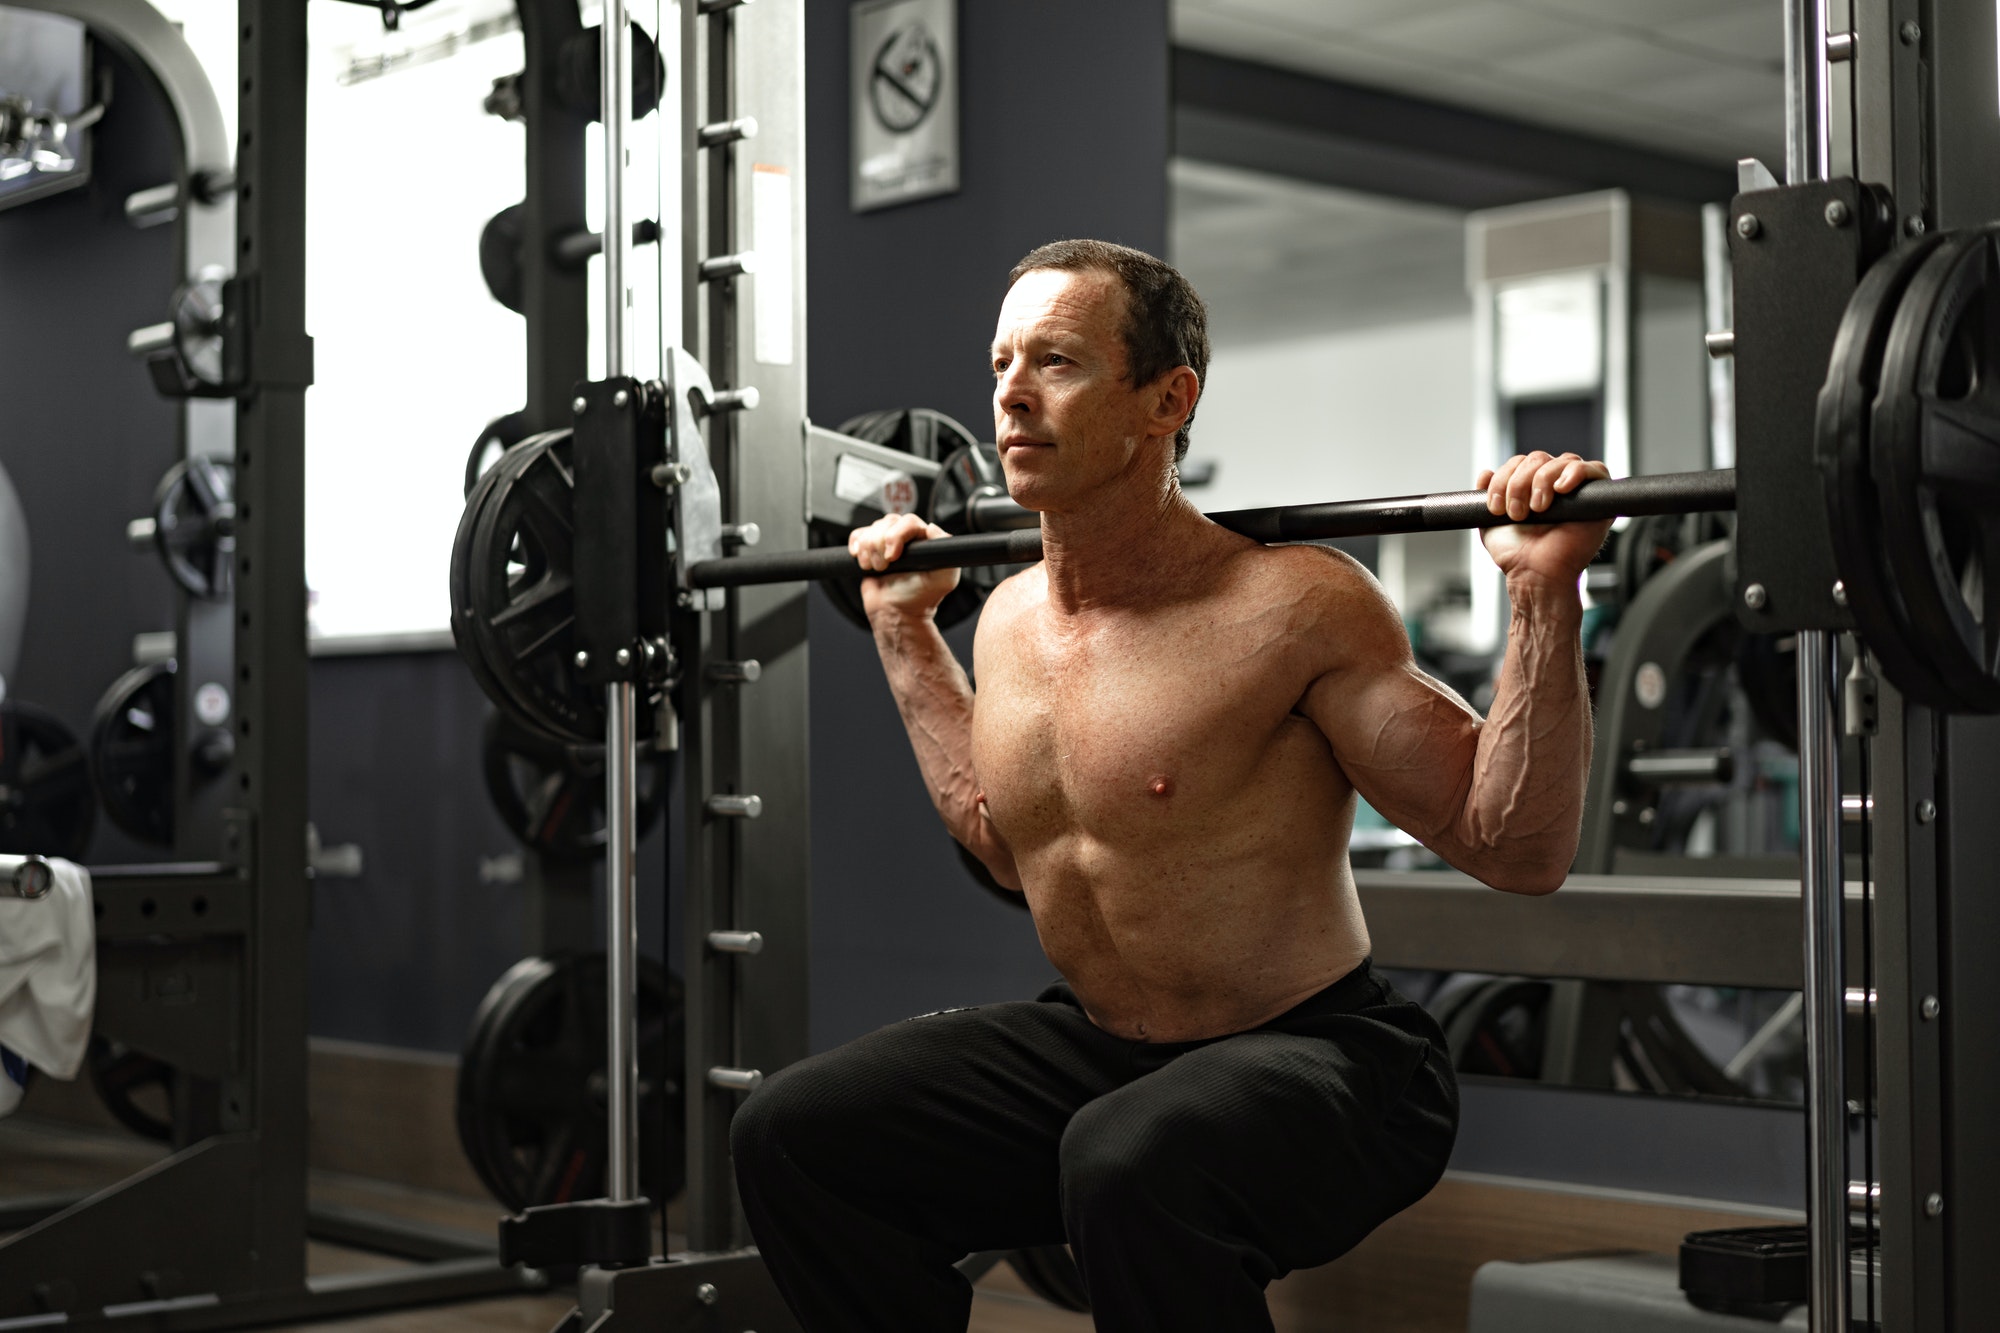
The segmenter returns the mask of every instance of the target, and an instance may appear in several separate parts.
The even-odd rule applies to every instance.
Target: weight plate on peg
[[[1857,286],[1837,332],[1827,378],[1818,398],[1815,430],[1817,455],[1835,560],[1854,622],[1890,682],[1911,698],[1934,699],[1943,696],[1944,686],[1931,664],[1918,652],[1894,575],[1887,566],[1877,496],[1873,434],[1874,406],[1881,383],[1884,353],[1899,304],[1915,272],[1943,238],[1930,235],[1876,260]]]
[[[839,433],[872,443],[890,446],[936,463],[977,443],[968,429],[950,417],[929,408],[877,410],[848,419],[837,428]],[[865,631],[868,627],[859,577],[823,579],[819,586],[843,617]],[[976,610],[983,593],[974,598],[960,598],[968,571],[962,571],[961,586],[937,609],[936,624],[947,629]],[[845,546],[850,531],[832,524],[813,523],[808,534],[810,547]]]
[[[211,267],[200,277],[179,287],[173,296],[171,317],[175,347],[181,362],[193,380],[209,388],[221,387],[225,379],[225,366],[223,280],[219,270]]]
[[[170,847],[174,839],[176,666],[171,660],[139,666],[121,675],[101,698],[94,713],[90,739],[90,766],[103,810],[117,828],[142,841]]]
[[[471,545],[479,516],[497,478],[498,465],[482,472],[468,495],[454,539],[450,568],[449,589],[453,638],[460,656],[487,697],[504,710],[511,712],[515,709],[512,699],[484,658],[472,622],[475,614],[470,592]]]
[[[481,275],[493,299],[514,313],[523,314],[525,309],[522,251],[527,226],[525,204],[513,204],[500,209],[483,227],[478,241],[478,257]]]
[[[574,521],[574,478],[569,464],[571,432],[562,429],[533,437],[513,449],[491,470],[492,483],[472,520],[465,585],[469,615],[462,617],[489,672],[504,692],[494,700],[530,726],[553,737],[585,745],[602,743],[605,722],[604,689],[584,681],[575,663]],[[655,710],[643,706],[636,719],[640,740],[650,736]]]
[[[173,582],[195,598],[220,600],[229,594],[236,543],[232,463],[198,454],[169,467],[156,489],[153,506],[154,541]]]
[[[460,1140],[472,1168],[500,1202],[513,1210],[604,1195],[607,1153],[606,958],[600,953],[524,958],[489,989],[474,1018],[458,1079],[456,1117]],[[683,988],[680,978],[642,957],[638,985],[639,1150],[641,1187],[657,1207],[679,1193],[685,1180]]]
[[[1952,234],[1917,269],[1897,308],[1886,346],[1871,432],[1871,452],[1886,566],[1901,598],[1914,653],[1930,664],[1943,689],[1935,695],[1899,686],[1905,694],[1941,709],[1985,713],[2000,711],[2000,252],[2000,228]]]
[[[485,475],[505,451],[523,440],[531,433],[525,411],[518,411],[493,419],[481,432],[468,456],[465,475],[464,492],[468,500],[481,477]]]
[[[59,719],[37,706],[14,700],[0,701],[0,853],[32,854],[81,860],[87,853],[94,825],[96,801],[83,748]]]
[[[530,849],[559,860],[589,860],[603,855],[607,842],[603,747],[567,745],[535,734],[497,710],[486,719],[482,748],[482,766],[488,792],[503,823]],[[668,782],[665,766],[649,753],[637,763],[637,820],[634,839],[642,838],[658,820],[665,803]]]

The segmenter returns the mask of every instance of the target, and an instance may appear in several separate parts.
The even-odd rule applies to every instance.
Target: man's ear
[[[1182,365],[1167,372],[1153,383],[1154,396],[1151,414],[1156,425],[1152,434],[1169,437],[1177,433],[1194,409],[1201,391],[1200,379],[1190,367]]]

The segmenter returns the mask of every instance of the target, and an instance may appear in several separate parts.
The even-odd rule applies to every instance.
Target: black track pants
[[[1455,1135],[1458,1093],[1436,1023],[1366,964],[1264,1027],[1200,1043],[1136,1043],[1107,1034],[1086,1018],[1067,985],[1055,984],[1037,1000],[951,1010],[898,1023],[780,1071],[742,1104],[731,1130],[737,1177],[751,1229],[784,1295],[809,1333],[924,1333],[966,1329],[972,1289],[952,1265],[971,1252],[1070,1242],[1089,1290],[1099,1330],[1269,1330],[1264,1287],[1287,1271],[1329,1262],[1428,1191],[1442,1174]]]

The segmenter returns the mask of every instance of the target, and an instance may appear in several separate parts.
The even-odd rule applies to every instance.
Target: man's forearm
[[[1494,886],[1524,892],[1548,891],[1561,883],[1576,852],[1592,744],[1592,723],[1580,641],[1582,611],[1576,587],[1508,581],[1512,610],[1505,657],[1488,717],[1480,729],[1469,790],[1459,832],[1474,865],[1466,867]]]
[[[926,615],[883,610],[871,618],[871,627],[889,684],[935,807],[954,836],[978,852],[975,839],[980,822],[978,786],[971,759],[973,693],[969,680],[933,620]]]

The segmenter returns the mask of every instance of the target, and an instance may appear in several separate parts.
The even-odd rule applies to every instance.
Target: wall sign
[[[861,0],[851,8],[850,45],[852,144],[851,205],[858,212],[956,191],[959,186],[957,0]]]

